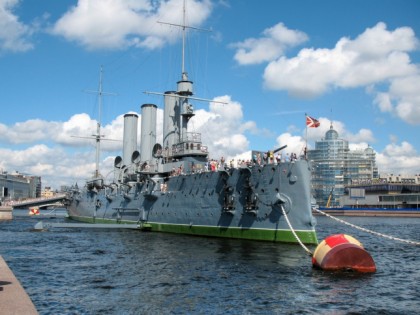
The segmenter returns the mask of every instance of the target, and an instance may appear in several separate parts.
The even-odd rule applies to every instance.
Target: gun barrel
[[[275,153],[281,150],[282,150],[288,146],[286,145],[283,146],[274,150],[273,153]]]

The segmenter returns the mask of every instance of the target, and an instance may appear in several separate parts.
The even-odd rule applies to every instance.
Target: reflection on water
[[[220,239],[123,230],[117,230],[69,228],[55,229],[45,232],[32,232],[33,225],[38,221],[25,217],[17,217],[13,220],[0,222],[0,252],[33,300],[40,314],[184,314],[188,313],[211,314],[320,314],[362,314],[381,313],[385,314],[414,313],[418,311],[418,296],[420,279],[419,262],[419,247],[397,243],[354,230],[323,217],[318,217],[318,233],[321,239],[336,233],[347,233],[362,241],[376,262],[378,271],[374,274],[368,275],[334,273],[311,269],[311,258],[299,246],[240,240]],[[348,218],[354,223],[382,233],[391,234],[397,237],[420,240],[420,219],[360,218]],[[50,220],[62,221],[66,219],[58,218]]]

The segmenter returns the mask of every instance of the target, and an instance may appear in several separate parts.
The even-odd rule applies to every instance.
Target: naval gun
[[[286,145],[282,146],[281,147],[276,149],[272,151],[273,153],[273,154],[278,152],[286,148],[288,146]]]

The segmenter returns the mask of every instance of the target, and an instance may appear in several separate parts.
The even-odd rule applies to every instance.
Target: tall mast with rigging
[[[209,30],[188,26],[186,20],[186,5],[184,0],[183,5],[183,17],[182,24],[176,24],[157,21],[159,22],[157,23],[178,27],[182,29],[182,47],[181,80],[177,82],[177,91],[168,91],[164,93],[144,92],[147,94],[152,94],[163,95],[165,104],[163,126],[163,147],[170,152],[174,150],[177,151],[175,147],[188,140],[189,136],[187,130],[188,122],[194,115],[193,106],[188,102],[190,99],[220,103],[225,103],[206,99],[193,97],[193,82],[188,79],[188,75],[185,66],[185,57],[186,35],[187,29],[192,29],[202,31],[209,31]]]
[[[100,70],[99,83],[99,87],[97,91],[91,90],[87,90],[86,92],[90,93],[94,93],[98,95],[99,99],[98,100],[98,119],[96,131],[96,134],[92,135],[93,139],[95,139],[96,143],[95,148],[96,146],[95,165],[95,170],[94,177],[96,178],[100,177],[99,165],[100,155],[100,146],[101,138],[105,137],[101,134],[101,121],[102,109],[103,95],[117,95],[114,93],[103,92],[103,67],[101,64]]]

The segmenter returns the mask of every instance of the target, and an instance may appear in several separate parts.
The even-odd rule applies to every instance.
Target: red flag
[[[306,116],[306,124],[308,127],[312,127],[315,128],[320,126],[320,122],[316,119],[312,117],[308,116]]]

